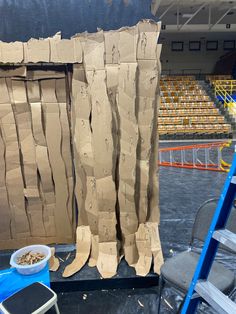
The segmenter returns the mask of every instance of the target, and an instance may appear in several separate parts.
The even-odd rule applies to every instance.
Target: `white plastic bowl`
[[[21,274],[26,275],[31,275],[40,272],[46,265],[51,256],[51,251],[49,247],[44,245],[31,245],[22,248],[18,250],[11,255],[10,264],[13,267]],[[18,258],[30,251],[38,253],[41,253],[45,255],[45,258],[39,262],[31,265],[21,265],[17,264],[17,262]]]

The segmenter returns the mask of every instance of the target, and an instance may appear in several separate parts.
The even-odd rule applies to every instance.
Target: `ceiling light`
[[[181,16],[184,18],[189,18],[193,17],[193,14],[191,13],[185,13]]]

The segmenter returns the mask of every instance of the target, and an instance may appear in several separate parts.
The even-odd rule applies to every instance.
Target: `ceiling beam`
[[[211,4],[209,4],[208,9],[208,27],[210,31],[211,24],[211,20],[212,8]]]
[[[179,7],[180,5],[178,0],[176,12],[177,22],[176,20],[177,27],[177,31],[179,28],[179,17],[180,13],[179,15],[180,12]]]
[[[215,21],[215,24],[210,25],[209,29],[211,30],[213,27],[220,23],[223,18],[234,8],[230,7],[217,21],[216,23]]]
[[[167,8],[159,17],[160,20],[164,17],[171,8],[175,5],[175,1],[173,1]]]
[[[186,25],[189,24],[189,23],[202,9],[203,8],[205,7],[207,3],[203,3],[193,14],[186,22],[179,27],[179,30]]]

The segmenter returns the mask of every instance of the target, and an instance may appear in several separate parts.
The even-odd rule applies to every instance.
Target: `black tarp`
[[[134,25],[141,19],[146,18],[155,19],[151,13],[150,5],[152,0],[0,0],[0,40],[8,42],[17,40],[22,41],[26,41],[31,38],[44,38],[52,35],[61,30],[63,38],[69,38],[76,33],[80,33],[85,31],[92,32],[96,32],[97,28],[101,28],[105,30],[116,29],[125,26],[130,26]]]

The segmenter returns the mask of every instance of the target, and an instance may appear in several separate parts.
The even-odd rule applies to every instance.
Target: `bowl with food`
[[[18,250],[11,255],[10,264],[13,267],[21,274],[25,275],[29,275],[37,273],[43,269],[46,265],[51,256],[51,251],[49,247],[44,245],[31,245],[22,248]]]

